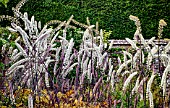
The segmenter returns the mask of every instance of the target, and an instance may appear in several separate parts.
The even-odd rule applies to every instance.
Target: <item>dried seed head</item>
[[[142,32],[140,21],[138,17],[131,15],[129,16],[130,20],[133,20],[134,21],[138,31],[139,31],[139,34],[141,34],[141,30]]]
[[[159,25],[162,26],[167,26],[167,24],[162,18],[159,22]]]
[[[160,39],[162,37],[163,27],[167,25],[167,24],[162,18],[159,22],[158,33],[158,38]]]
[[[130,20],[132,20],[136,22],[137,21],[139,21],[139,18],[135,16],[131,15],[129,16]]]

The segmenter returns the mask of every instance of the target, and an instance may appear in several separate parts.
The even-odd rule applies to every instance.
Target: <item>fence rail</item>
[[[108,40],[112,47],[128,47],[131,45],[125,40],[119,40],[111,39],[113,40]],[[157,45],[161,45],[165,46],[170,40],[168,39],[164,39],[166,40],[160,39],[162,40],[154,40],[154,43]],[[146,40],[146,42],[148,41],[150,40]],[[134,40],[134,42],[135,42],[135,41]],[[139,40],[139,42],[140,42],[140,41]],[[143,43],[142,42],[142,44],[143,44]]]

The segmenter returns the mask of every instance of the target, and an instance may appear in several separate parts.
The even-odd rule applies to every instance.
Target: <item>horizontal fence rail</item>
[[[119,40],[111,39],[113,40],[108,40],[110,45],[114,48],[115,47],[127,47],[132,46],[125,40]],[[163,45],[163,46],[167,45],[167,44],[170,40],[168,39],[164,40],[162,39],[160,40],[154,40],[153,42],[158,45]],[[148,41],[150,41],[146,39],[146,43]],[[140,43],[140,42],[141,41],[137,42]],[[143,44],[142,42],[141,44]],[[134,40],[134,42],[135,42],[135,41]]]

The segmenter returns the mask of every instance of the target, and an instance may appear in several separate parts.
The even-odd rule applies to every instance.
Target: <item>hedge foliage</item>
[[[170,21],[170,2],[167,0],[146,0],[142,1],[138,0],[30,0],[21,8],[21,12],[27,11],[29,15],[30,16],[34,15],[36,19],[36,20],[40,20],[44,24],[48,21],[56,19],[61,21],[68,20],[68,19],[73,13],[75,19],[80,22],[85,23],[86,23],[86,17],[89,17],[91,24],[95,24],[96,21],[100,22],[99,23],[99,27],[106,30],[107,31],[111,30],[112,32],[111,38],[119,39],[123,39],[126,37],[133,38],[133,35],[136,29],[135,28],[134,22],[129,20],[129,15],[133,15],[138,16],[141,21],[142,25],[142,32],[144,37],[146,38],[150,38],[154,36],[156,36],[157,38],[158,24],[160,19],[164,19],[167,23],[168,25],[164,30],[163,34],[163,38],[167,38],[170,37],[169,35],[170,31],[170,25],[169,27]],[[7,5],[7,9],[5,6],[1,5],[0,15],[5,14],[12,15],[12,11],[11,8],[16,6],[15,5],[21,0],[10,0]]]

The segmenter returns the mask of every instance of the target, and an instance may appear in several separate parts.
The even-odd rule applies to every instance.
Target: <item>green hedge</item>
[[[134,24],[134,22],[129,20],[129,15],[133,15],[138,16],[141,21],[142,25],[142,32],[144,37],[146,38],[150,38],[154,36],[156,36],[157,38],[158,24],[160,19],[164,19],[168,24],[168,25],[164,30],[163,34],[163,38],[167,38],[169,37],[170,29],[170,25],[169,27],[170,21],[170,2],[167,1],[169,0],[147,0],[143,1],[137,0],[103,0],[29,0],[21,9],[22,12],[27,11],[29,15],[34,15],[36,19],[36,20],[40,20],[44,24],[48,21],[56,19],[64,21],[65,20],[67,20],[73,13],[75,19],[80,22],[85,23],[86,23],[86,17],[89,17],[91,24],[95,24],[96,21],[100,22],[99,23],[99,27],[108,31],[111,30],[112,32],[111,38],[119,39],[123,39],[126,37],[132,38],[136,28]],[[3,4],[1,7],[0,14],[12,14],[11,8],[16,5],[16,3],[20,0],[12,0],[7,4],[8,8],[3,7]]]

